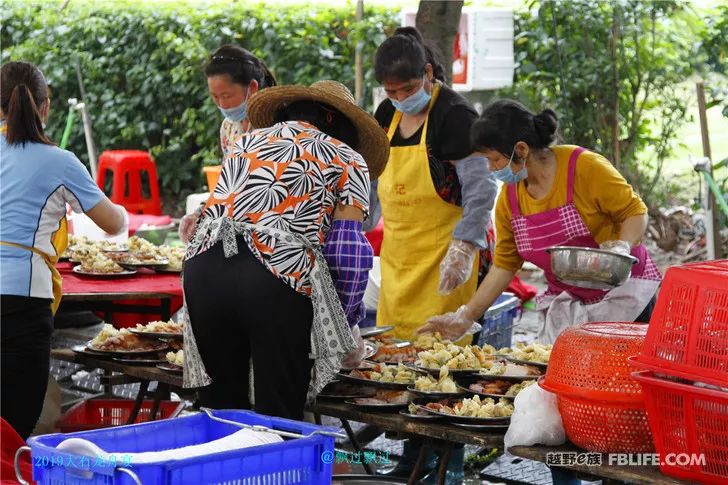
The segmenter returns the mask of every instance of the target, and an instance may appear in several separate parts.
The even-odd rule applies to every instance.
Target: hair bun
[[[556,132],[558,128],[558,118],[555,112],[551,109],[547,108],[533,118],[536,132],[541,140],[546,146],[555,141],[556,136]]]
[[[395,30],[394,35],[401,35],[414,38],[418,42],[424,45],[424,41],[419,31],[414,27],[400,27]]]

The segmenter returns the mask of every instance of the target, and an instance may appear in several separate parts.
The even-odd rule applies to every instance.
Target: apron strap
[[[513,218],[521,216],[520,206],[517,197],[517,184],[506,184],[506,188],[509,201]]]
[[[571,204],[573,201],[574,186],[575,174],[575,169],[578,158],[582,152],[586,151],[586,149],[582,147],[576,147],[572,152],[569,161],[567,184],[567,203]]]
[[[30,251],[35,254],[41,257],[46,264],[52,276],[52,282],[53,302],[51,306],[52,313],[55,314],[60,304],[62,295],[62,279],[60,273],[55,265],[58,259],[57,257],[52,257],[46,253],[36,248],[6,241],[0,241],[0,245],[8,246]]]

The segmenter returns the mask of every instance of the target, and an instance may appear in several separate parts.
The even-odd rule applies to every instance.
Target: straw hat
[[[388,160],[389,152],[389,142],[386,134],[374,117],[370,115],[356,105],[353,95],[343,84],[332,80],[324,80],[314,83],[309,87],[297,85],[274,86],[258,91],[251,99],[248,104],[248,118],[252,126],[256,128],[265,128],[275,124],[277,115],[280,110],[293,102],[301,100],[311,100],[324,103],[336,109],[350,120],[358,132],[358,145],[352,148],[360,154],[367,164],[371,180],[376,179],[383,171]]]

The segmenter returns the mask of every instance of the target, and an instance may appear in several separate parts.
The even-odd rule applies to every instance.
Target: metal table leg
[[[140,384],[140,388],[135,400],[134,406],[128,419],[126,424],[133,424],[137,417],[140,410],[148,389],[149,384],[149,380],[142,380]]]
[[[341,421],[344,428],[355,450],[362,456],[363,451],[348,421],[342,418]],[[370,465],[363,460],[362,459],[362,464],[367,474],[372,475],[374,474]]]
[[[153,404],[149,420],[152,421],[157,419],[157,414],[160,406],[161,400],[167,398],[169,395],[169,387],[166,383],[157,382],[157,386],[155,390]]]

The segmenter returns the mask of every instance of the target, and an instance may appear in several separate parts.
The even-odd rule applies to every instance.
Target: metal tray
[[[366,338],[379,335],[390,331],[394,329],[394,326],[390,325],[386,326],[382,326],[372,327],[365,328],[360,330],[360,335],[362,338]]]
[[[131,356],[127,357],[113,357],[112,360],[117,362],[130,365],[151,366],[155,366],[162,363],[166,362],[166,358],[160,355],[155,358],[152,356],[139,356],[135,358]]]
[[[126,270],[121,272],[111,273],[101,273],[87,272],[82,269],[80,265],[74,267],[72,271],[77,274],[97,278],[114,278],[130,276],[137,274],[137,269]]]
[[[531,365],[535,367],[537,367],[545,371],[547,369],[548,365],[548,364],[537,362],[528,361],[516,359],[506,355],[503,356],[503,357],[515,364]]]
[[[156,332],[148,332],[142,331],[135,329],[129,329],[130,332],[136,335],[152,338],[175,339],[183,339],[183,333]]]
[[[493,424],[506,425],[510,423],[510,417],[484,418],[463,416],[459,416],[441,412],[428,408],[420,402],[416,402],[419,408],[431,413],[448,419],[454,423],[457,422],[471,424]]]
[[[411,387],[407,387],[407,390],[412,393],[424,398],[437,399],[453,398],[462,397],[464,393],[462,391],[457,393],[435,392],[430,392],[418,390],[413,386],[409,386]]]
[[[388,382],[381,382],[369,380],[351,376],[349,374],[350,371],[343,371],[338,374],[340,378],[363,385],[385,389],[406,390],[408,386],[413,385],[413,382],[402,383]]]
[[[183,367],[175,364],[167,363],[161,363],[156,365],[157,368],[170,372],[178,374],[182,374],[183,372]]]
[[[443,417],[427,412],[424,414],[413,414],[409,413],[408,409],[404,409],[399,412],[400,415],[404,416],[409,419],[432,422],[430,421],[439,421],[443,420]]]
[[[371,399],[369,398],[356,398],[344,401],[345,403],[361,409],[372,411],[395,411],[407,408],[409,406],[409,402],[400,404],[389,403],[383,404],[377,404],[362,402],[359,400],[364,399]]]
[[[116,350],[112,351],[102,350],[96,349],[90,346],[90,340],[85,346],[95,354],[102,354],[116,356],[123,356],[138,355],[149,354],[158,352],[163,351],[168,349],[168,344],[164,342],[160,342],[156,347],[149,349],[138,350],[122,351]]]

